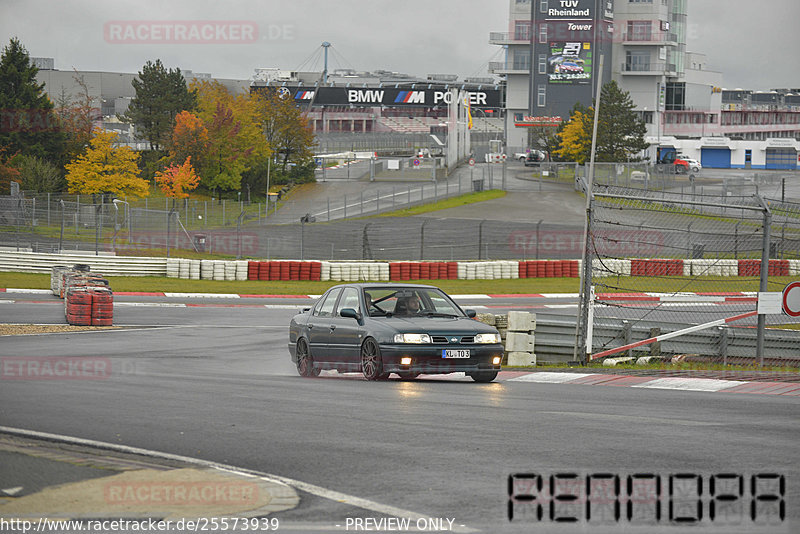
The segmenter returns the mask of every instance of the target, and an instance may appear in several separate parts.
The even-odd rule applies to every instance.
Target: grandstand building
[[[320,72],[294,72],[275,69],[257,69],[251,91],[276,90],[294,100],[299,106],[304,107],[316,133],[321,134],[397,133],[402,134],[421,134],[442,133],[445,128],[451,89],[457,89],[468,93],[473,114],[473,130],[477,132],[490,132],[503,136],[503,87],[491,78],[468,79],[461,81],[454,75],[433,74],[424,79],[394,72],[382,71],[357,73],[351,70],[337,70],[326,76]]]

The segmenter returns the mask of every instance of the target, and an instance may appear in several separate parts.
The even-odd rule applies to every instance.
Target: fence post
[[[627,345],[631,343],[631,338],[632,326],[629,321],[623,319],[623,345]],[[632,353],[632,349],[628,349],[626,352],[626,356],[630,357]]]
[[[420,260],[421,262],[424,258],[424,235],[425,225],[428,221],[428,219],[424,219],[421,225],[420,242]]]
[[[539,220],[536,227],[536,250],[535,259],[539,261],[540,235],[540,227],[543,221],[544,220]]]
[[[330,198],[328,195],[327,200],[327,219],[329,223],[331,219],[330,210]]]
[[[720,355],[723,360],[723,366],[727,366],[728,346],[728,336],[729,332],[727,327],[722,326],[718,327],[720,337]]]
[[[478,242],[478,260],[482,259],[483,237],[483,226],[486,221],[487,220],[483,220],[479,223]]]
[[[47,225],[50,226],[50,207],[51,197],[51,193],[47,192]]]
[[[763,245],[761,262],[760,285],[759,292],[768,292],[768,279],[770,248],[770,229],[772,222],[772,214],[769,207],[761,196],[757,195],[756,197],[761,204],[763,209]],[[757,333],[757,343],[756,352],[759,364],[759,368],[763,368],[764,353],[763,355],[764,348],[766,317],[764,314],[758,314]]]
[[[661,351],[660,342],[657,341],[651,344],[650,349],[650,356],[661,356]],[[660,327],[654,327],[650,329],[649,337],[653,338],[658,336],[662,333]]]

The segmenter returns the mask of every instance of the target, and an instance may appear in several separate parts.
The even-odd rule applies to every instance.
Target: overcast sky
[[[32,56],[54,57],[56,69],[138,72],[145,62],[159,57],[166,66],[210,73],[215,77],[249,79],[257,67],[276,67],[288,70],[321,70],[320,44],[327,40],[333,45],[328,68],[381,69],[422,76],[433,73],[486,77],[487,61],[502,61],[502,48],[487,44],[490,31],[508,31],[508,0],[225,0],[0,0],[0,35],[6,45],[10,37],[17,36]],[[724,86],[767,90],[774,87],[800,87],[800,38],[797,26],[800,16],[800,0],[689,0],[688,50],[707,53],[710,67],[724,73]],[[211,42],[172,44],[150,42],[156,32],[175,32],[177,26],[193,20],[224,24],[220,33],[193,36]]]

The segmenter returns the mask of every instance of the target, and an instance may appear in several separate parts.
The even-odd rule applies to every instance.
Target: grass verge
[[[341,282],[333,281],[219,281],[189,280],[160,277],[108,277],[114,291],[187,292],[257,294],[318,294]],[[467,280],[423,280],[410,282],[437,286],[450,294],[516,294],[579,293],[579,278],[530,278],[523,279]],[[639,291],[672,293],[678,291],[709,292],[725,292],[758,291],[758,280],[729,277],[707,277],[691,281],[687,286],[687,279],[680,277],[652,278],[632,277],[622,278],[612,287],[598,288],[597,292],[628,292]],[[50,287],[50,274],[0,272],[0,288],[21,288],[46,289]],[[796,278],[792,277],[771,277],[770,282],[770,291],[779,291]]]

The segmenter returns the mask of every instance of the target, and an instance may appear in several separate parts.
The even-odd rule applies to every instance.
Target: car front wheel
[[[296,362],[298,373],[304,377],[314,377],[320,375],[320,369],[314,367],[313,360],[310,350],[306,341],[304,338],[300,338],[297,342],[296,350],[297,362]]]
[[[483,383],[487,383],[493,381],[497,377],[498,373],[497,371],[486,371],[482,372],[474,372],[469,375],[475,382]]]
[[[379,346],[374,339],[368,338],[363,344],[361,350],[361,364],[364,377],[368,380],[383,380],[389,375],[383,371],[383,364]]]

